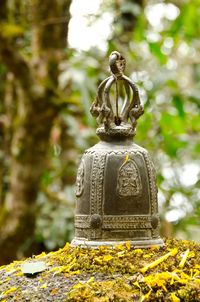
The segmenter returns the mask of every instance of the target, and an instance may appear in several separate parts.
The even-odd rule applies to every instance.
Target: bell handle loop
[[[106,84],[112,76],[109,76],[109,77],[102,81],[98,88],[97,93],[98,105],[101,107],[103,103],[103,91]]]
[[[126,81],[122,81],[125,83],[123,83],[125,90],[125,94],[126,92],[124,103],[121,109],[120,115],[122,120],[124,121],[122,122],[127,122],[128,120],[128,111],[130,104],[131,100],[130,102],[131,93],[130,93],[131,91],[130,86]]]
[[[124,75],[123,74],[122,78],[124,81],[125,88],[127,85],[132,91],[132,99],[128,101],[125,100],[124,106],[123,107],[121,113],[122,120],[123,120],[127,121],[130,115],[130,112],[134,107],[136,111],[141,109],[142,113],[143,108],[141,105],[140,100],[139,93],[137,88],[133,82],[127,77]]]
[[[111,111],[109,117],[109,119],[114,118],[114,114],[111,103],[109,94],[113,83],[115,82],[115,79],[112,75],[108,80],[105,86],[103,93],[103,102],[105,102],[105,104]]]
[[[123,74],[122,79],[124,79],[124,81],[128,83],[131,88],[133,92],[132,102],[130,102],[134,105],[132,106],[140,106],[141,103],[140,102],[139,92],[137,87],[131,80],[131,79],[124,75]]]
[[[125,69],[126,61],[124,57],[117,51],[113,51],[109,57],[109,64],[111,73],[117,78],[121,77],[123,74]]]

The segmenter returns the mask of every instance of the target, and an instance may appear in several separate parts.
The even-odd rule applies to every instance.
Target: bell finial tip
[[[122,76],[124,72],[126,64],[126,61],[124,57],[118,51],[114,51],[110,54],[109,59],[109,64],[111,73],[115,76],[118,77]]]

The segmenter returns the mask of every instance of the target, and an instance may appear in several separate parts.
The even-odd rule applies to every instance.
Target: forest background
[[[73,223],[75,196],[74,187],[78,162],[83,151],[98,141],[95,132],[95,122],[88,111],[96,93],[98,84],[109,74],[108,65],[108,57],[111,51],[118,50],[127,58],[127,73],[138,86],[145,113],[139,120],[135,142],[148,149],[156,166],[162,235],[188,239],[199,240],[200,212],[200,167],[199,163],[200,145],[199,135],[200,125],[200,64],[200,0],[176,0],[172,1],[142,0],[97,0],[93,1],[63,0],[0,0],[0,265],[45,250],[54,250],[62,246],[73,238]]]

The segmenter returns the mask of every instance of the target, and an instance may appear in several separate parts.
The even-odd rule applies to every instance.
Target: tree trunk
[[[59,106],[55,104],[56,92],[58,84],[58,77],[59,73],[58,68],[59,62],[63,58],[69,19],[69,7],[72,0],[52,0],[38,1],[30,1],[29,8],[31,12],[33,22],[32,37],[32,58],[28,63],[24,58],[12,45],[13,41],[0,34],[0,56],[7,68],[14,74],[16,85],[18,102],[16,119],[14,125],[12,140],[11,161],[10,189],[0,210],[0,252],[1,250],[0,264],[7,263],[18,257],[19,247],[24,250],[28,249],[27,239],[30,241],[33,236],[35,224],[36,209],[35,204],[41,176],[47,164],[46,157],[49,145],[49,138],[53,122],[60,110]],[[63,8],[67,9],[64,13]]]

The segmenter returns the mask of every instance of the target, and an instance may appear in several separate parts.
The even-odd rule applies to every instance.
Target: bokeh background
[[[139,119],[135,142],[149,150],[155,164],[157,172],[158,194],[163,236],[200,240],[200,180],[200,142],[199,138],[200,122],[199,114],[200,104],[200,0],[178,0],[170,1],[144,0],[19,0],[0,0],[0,264],[44,251],[54,250],[62,246],[73,238],[73,223],[75,196],[74,187],[78,162],[83,151],[99,140],[95,135],[95,122],[88,111],[95,96],[98,84],[109,75],[108,64],[108,57],[111,51],[119,50],[127,58],[127,73],[139,88],[141,101],[145,108],[145,114]]]

